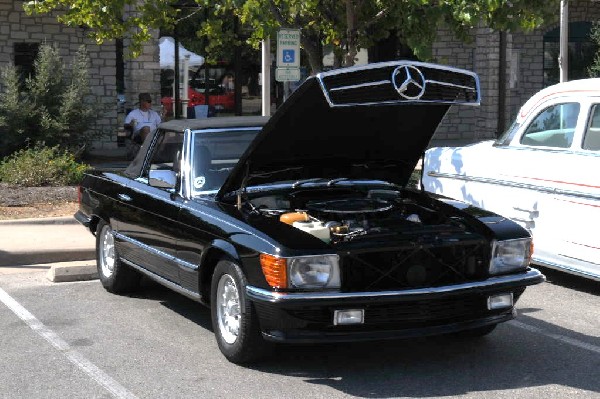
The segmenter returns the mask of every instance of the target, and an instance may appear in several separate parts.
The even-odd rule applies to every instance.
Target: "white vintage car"
[[[558,269],[600,281],[600,236],[597,231],[600,224],[600,79],[584,79],[559,84],[543,89],[524,104],[511,127],[496,141],[486,141],[462,147],[431,148],[426,152],[423,164],[423,186],[425,190],[463,201],[481,208],[487,209],[517,221],[533,233],[535,247],[533,262],[544,266]]]

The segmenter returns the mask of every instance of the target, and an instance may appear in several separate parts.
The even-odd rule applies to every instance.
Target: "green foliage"
[[[31,143],[44,142],[50,146],[59,145],[66,148],[80,148],[90,141],[89,127],[96,117],[98,108],[90,97],[88,70],[89,59],[84,46],[79,49],[72,64],[67,68],[60,57],[58,49],[53,46],[45,44],[40,47],[39,53],[35,61],[35,76],[26,79],[24,86],[19,82],[19,71],[13,66],[4,67],[0,76],[4,89],[0,96],[0,156],[9,154],[16,150],[24,148]]]
[[[4,85],[4,90],[0,95],[0,156],[3,154],[9,154],[21,147],[28,137],[28,132],[35,132],[35,121],[33,120],[34,110],[33,104],[26,99],[25,93],[22,92],[18,71],[14,66],[8,66],[0,72],[0,81]]]
[[[132,55],[137,57],[141,52],[143,44],[152,38],[151,30],[173,25],[178,13],[174,6],[175,0],[156,0],[150,1],[128,0],[100,0],[96,1],[82,0],[45,0],[24,2],[23,7],[28,14],[48,14],[54,11],[60,11],[57,18],[59,22],[72,27],[84,26],[91,29],[90,34],[98,44],[102,44],[104,41],[127,36],[131,38],[129,49]],[[125,9],[133,11],[127,14],[123,13]]]
[[[346,64],[353,62],[353,56],[359,48],[365,48],[395,32],[401,41],[410,47],[419,58],[428,59],[440,26],[448,27],[459,39],[468,40],[470,30],[478,26],[485,26],[500,30],[512,31],[517,29],[530,30],[558,17],[559,0],[318,0],[192,0],[184,2],[171,0],[140,1],[136,0],[47,0],[23,3],[28,13],[49,13],[56,10],[64,11],[58,20],[70,26],[82,25],[92,28],[91,33],[99,43],[109,38],[130,37],[132,55],[139,55],[142,43],[149,39],[151,28],[172,29],[178,21],[200,13],[204,21],[198,24],[198,36],[206,39],[208,57],[233,46],[247,33],[245,40],[256,48],[262,40],[268,37],[274,38],[278,27],[302,29],[301,46],[307,54],[313,73],[322,69],[322,49],[324,45],[333,45],[335,54],[346,53]],[[232,34],[230,27],[233,16],[237,17],[242,25],[239,35]]]
[[[37,145],[33,148],[22,149],[3,159],[0,165],[0,181],[10,184],[20,186],[54,186],[73,185],[79,183],[83,177],[84,172],[89,169],[88,165],[78,163],[75,159],[74,155],[67,151],[61,151],[58,146],[52,147],[48,147],[41,145]]]
[[[595,55],[592,64],[589,66],[588,71],[590,77],[600,77],[600,50]],[[594,22],[590,35],[591,40],[597,45],[598,49],[600,49],[600,22]]]
[[[411,174],[409,180],[407,184],[407,187],[414,188],[418,188],[420,187],[421,175],[421,168],[415,168]]]

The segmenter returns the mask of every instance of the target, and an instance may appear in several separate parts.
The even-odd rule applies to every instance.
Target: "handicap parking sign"
[[[294,49],[284,49],[282,52],[283,62],[286,63],[294,63],[295,61],[295,53]]]
[[[277,67],[287,68],[296,67],[296,68],[300,66],[300,45],[301,31],[298,29],[279,29],[277,35]]]

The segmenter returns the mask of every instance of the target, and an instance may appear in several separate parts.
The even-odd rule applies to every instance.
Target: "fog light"
[[[364,309],[353,309],[351,310],[334,310],[334,325],[364,324]]]
[[[488,298],[487,305],[489,310],[492,310],[505,308],[509,308],[513,306],[513,293],[505,293],[503,294],[493,295]]]

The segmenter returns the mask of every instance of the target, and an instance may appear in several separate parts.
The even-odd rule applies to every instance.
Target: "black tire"
[[[134,291],[139,287],[140,279],[140,274],[121,262],[120,258],[115,245],[112,229],[109,224],[102,221],[97,225],[96,236],[96,251],[97,269],[100,281],[106,290],[113,293],[118,294]]]
[[[256,312],[250,300],[245,297],[245,292],[247,281],[240,267],[236,264],[227,260],[221,260],[216,266],[211,283],[211,311],[213,328],[219,349],[230,362],[238,364],[247,363],[258,360],[267,354],[271,346],[262,337]]]

